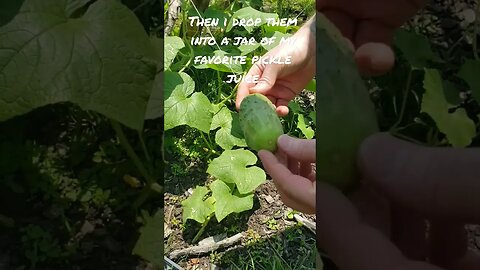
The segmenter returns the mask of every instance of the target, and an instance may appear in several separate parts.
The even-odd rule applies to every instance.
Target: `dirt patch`
[[[259,248],[251,245],[258,241],[270,241],[266,239],[278,238],[287,239],[285,235],[287,231],[297,227],[297,222],[290,217],[291,210],[282,203],[277,192],[273,181],[269,180],[258,188],[255,193],[253,209],[239,214],[233,214],[225,219],[220,224],[214,220],[211,220],[203,234],[202,238],[218,235],[222,233],[229,237],[238,233],[244,233],[244,236],[238,244],[203,256],[187,257],[178,258],[176,261],[179,265],[187,269],[211,269],[212,265],[221,265],[226,259],[220,259],[224,254],[231,258],[233,254],[240,256],[247,256],[246,253]],[[165,223],[168,228],[166,230],[168,235],[165,239],[165,252],[168,256],[172,251],[189,247],[194,245],[190,242],[201,226],[190,221],[185,224],[181,224],[182,216],[181,201],[188,197],[185,195],[175,195],[168,193],[165,196]],[[314,242],[314,235],[305,227],[298,228],[306,238]],[[305,215],[303,216],[315,222],[314,215]],[[296,246],[294,250],[300,250],[301,246]]]

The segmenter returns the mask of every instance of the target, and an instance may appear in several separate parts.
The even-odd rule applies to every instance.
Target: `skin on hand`
[[[416,269],[420,270],[439,269],[471,270],[480,269],[480,258],[479,254],[469,250],[464,223],[480,224],[480,167],[480,149],[431,148],[418,146],[392,137],[385,134],[376,134],[366,139],[360,148],[359,165],[363,179],[362,188],[348,198],[334,187],[320,181],[317,185],[317,205],[316,209],[317,229],[317,245],[325,250],[342,270],[401,269]],[[430,225],[427,232],[426,220]]]
[[[334,23],[340,30],[346,39],[351,41],[355,49],[355,56],[360,72],[365,75],[379,75],[388,71],[393,67],[394,61],[394,53],[390,47],[393,42],[394,31],[402,25],[428,2],[425,0],[398,0],[394,1],[374,0],[358,0],[354,1],[346,0],[318,0],[316,3],[318,11],[322,13]]]
[[[316,175],[312,165],[315,161],[315,140],[303,140],[290,137],[286,135],[281,135],[278,140],[278,149],[275,155],[269,151],[261,150],[258,154],[267,172],[272,178],[282,199],[285,204],[293,209],[306,213],[311,214],[315,213],[315,207]]]
[[[256,61],[245,77],[260,76],[257,84],[245,81],[242,81],[239,85],[236,100],[236,107],[239,111],[241,101],[248,95],[254,93],[260,93],[268,97],[276,107],[277,115],[284,116],[288,114],[288,102],[301,92],[314,76],[316,60],[311,56],[315,54],[315,39],[313,31],[313,19],[311,19],[291,37],[290,41],[279,45],[263,56],[266,57],[284,57],[291,56],[291,64],[272,64],[266,65]]]

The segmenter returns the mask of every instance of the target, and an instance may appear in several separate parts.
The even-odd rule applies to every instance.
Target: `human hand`
[[[366,75],[378,75],[386,72],[390,70],[394,63],[394,54],[390,46],[393,42],[393,37],[394,31],[402,25],[428,2],[425,0],[395,0],[391,1],[377,0],[359,0],[355,1],[343,0],[318,0],[316,3],[318,11],[322,13],[336,25],[342,33],[352,44],[355,49],[355,56],[360,72]]]
[[[286,135],[281,135],[278,140],[278,149],[275,155],[268,151],[264,150],[259,151],[258,154],[267,172],[272,178],[277,188],[283,202],[288,206],[296,210],[309,214],[315,213],[315,206],[316,174],[312,164],[315,163],[315,140],[303,140],[290,137]]]
[[[334,187],[322,182],[317,183],[317,206],[316,210],[317,230],[317,245],[325,250],[341,270],[405,269],[414,270],[446,269],[465,270],[480,269],[480,255],[468,249],[466,232],[464,227],[466,223],[480,224],[480,153],[479,149],[430,148],[418,146],[383,134],[376,134],[366,139],[362,145],[359,155],[359,167],[363,176],[362,188],[348,198]],[[425,221],[429,221],[428,229]]]
[[[246,77],[260,76],[257,84],[243,80],[239,85],[236,100],[236,104],[237,110],[239,110],[241,101],[248,95],[252,93],[260,93],[269,98],[276,107],[276,111],[280,116],[284,116],[288,114],[288,104],[296,95],[300,93],[314,76],[316,60],[314,56],[315,50],[315,38],[313,30],[314,24],[313,18],[311,19],[291,37],[290,41],[279,45],[264,55],[263,57],[279,57],[283,58],[291,56],[291,64],[270,64],[266,65],[260,62],[256,62],[247,73]]]

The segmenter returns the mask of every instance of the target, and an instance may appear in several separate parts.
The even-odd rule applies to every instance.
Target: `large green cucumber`
[[[283,134],[283,127],[277,114],[274,106],[268,98],[261,94],[256,93],[246,96],[241,102],[239,115],[241,128],[242,128],[247,145],[253,150],[258,151],[262,149],[275,152],[277,148],[277,140],[279,136]]]
[[[317,158],[317,180],[327,182],[345,191],[355,186],[359,178],[357,163],[357,152],[362,141],[368,136],[378,131],[378,125],[375,113],[375,109],[363,80],[359,73],[352,53],[338,29],[321,13],[317,13],[316,22],[316,62],[317,98],[316,102],[318,135],[316,152]]]

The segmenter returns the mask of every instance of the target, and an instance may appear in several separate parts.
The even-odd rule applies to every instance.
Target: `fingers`
[[[424,261],[428,255],[427,238],[425,234],[427,224],[425,219],[418,214],[398,206],[392,206],[391,221],[391,229],[392,227],[391,236],[392,240],[407,258],[411,259]]]
[[[354,33],[355,31],[355,24],[354,20],[350,16],[345,13],[335,9],[325,9],[321,12],[339,29],[343,36],[350,40],[353,40]],[[318,1],[316,2],[320,2],[322,1]]]
[[[268,91],[274,86],[280,71],[281,67],[281,65],[275,64],[271,64],[269,65],[265,65],[262,69],[261,77],[259,79],[257,84],[251,88],[251,91],[258,93],[262,93],[263,94]]]
[[[430,251],[429,258],[431,263],[447,269],[450,269],[458,263],[465,255],[467,251],[467,241],[468,243],[467,233],[463,224],[455,221],[439,220],[430,221],[429,231],[428,229]]]
[[[407,260],[391,241],[379,231],[368,225],[361,219],[359,214],[356,209],[348,199],[337,189],[325,183],[317,182],[317,205],[316,209],[317,233],[317,244],[325,250],[337,265],[339,269],[350,270],[362,270],[383,269],[398,270],[402,269],[417,270],[439,270],[441,269],[424,263]]]
[[[395,56],[393,50],[388,46],[382,43],[367,43],[360,46],[355,53],[355,59],[358,67],[361,72],[363,76],[377,76],[385,73],[392,69],[394,65],[395,61]]]
[[[464,223],[480,223],[480,165],[480,149],[432,148],[418,146],[392,137],[386,134],[376,134],[366,139],[360,148],[359,165],[365,180],[383,192],[395,202],[402,206],[431,218],[454,219]]]
[[[339,28],[342,34],[349,43],[355,49],[355,59],[360,72],[365,76],[376,76],[384,74],[393,68],[395,57],[394,53],[390,46],[393,42],[393,35],[394,29],[388,26],[375,21],[367,20],[360,20],[355,22],[350,15],[335,9],[326,9],[322,13]]]
[[[306,214],[314,214],[315,212],[315,208],[310,205],[305,205],[300,203],[294,199],[290,198],[286,193],[279,189],[278,188],[278,192],[282,201],[286,206],[291,208],[297,211],[299,211]]]
[[[241,102],[246,96],[250,94],[250,88],[254,86],[254,83],[250,82],[245,81],[247,80],[242,80],[239,85],[238,87],[236,99],[236,107],[237,111],[239,111]],[[258,65],[253,65],[249,71],[245,76],[247,77],[251,77],[257,75],[261,75],[262,71]]]
[[[258,154],[265,169],[274,181],[279,191],[287,198],[291,201],[295,201],[297,205],[287,205],[293,208],[303,208],[313,213],[315,208],[315,189],[316,181],[312,181],[299,175],[295,175],[270,152],[261,150]]]
[[[460,259],[458,263],[450,269],[453,270],[478,270],[480,263],[480,253],[477,251],[470,250],[462,257],[464,258]]]
[[[278,138],[278,147],[289,156],[299,161],[315,163],[316,159],[316,139],[310,140],[301,139],[290,137],[287,135],[283,135]]]
[[[393,51],[390,46],[393,42],[393,35],[394,29],[391,27],[376,21],[367,20],[363,20],[358,23],[355,35],[354,36],[354,44],[357,49],[355,56],[359,69],[363,75],[371,76],[380,75],[389,71],[393,67],[395,58]]]

